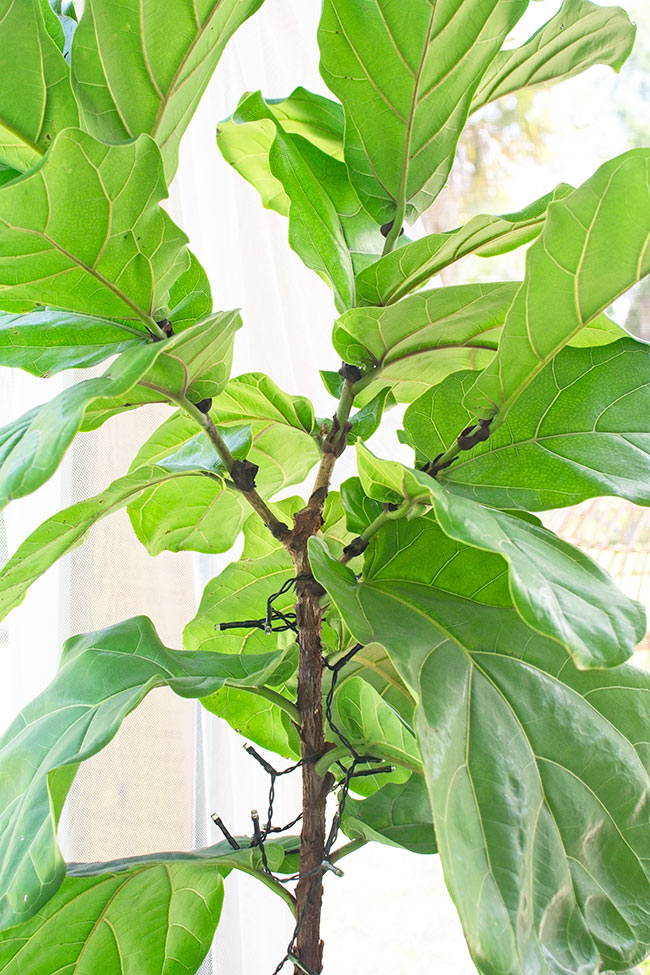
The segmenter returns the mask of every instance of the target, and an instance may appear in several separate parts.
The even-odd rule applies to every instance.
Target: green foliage
[[[47,14],[52,12],[46,2],[29,2],[17,3],[12,0],[3,0],[0,4],[0,63],[3,80],[0,93],[0,162],[13,170],[14,176],[27,171],[39,162],[59,131],[78,124],[79,112],[70,85],[69,69],[55,38],[50,35],[51,22]]]
[[[76,33],[71,60],[73,89],[79,105],[81,119],[87,131],[108,143],[125,142],[143,133],[150,135],[159,145],[168,184],[176,171],[179,143],[228,40],[243,21],[259,8],[263,0],[179,0],[170,5],[150,0],[131,0],[117,5],[109,0],[88,0]]]
[[[597,63],[621,70],[636,32],[623,9],[570,0],[519,48],[506,43],[529,0],[324,0],[319,33],[322,75],[336,100],[298,88],[284,99],[248,92],[216,132],[224,158],[257,190],[264,206],[287,218],[289,245],[332,288],[338,312],[331,341],[344,366],[320,374],[337,403],[333,418],[318,419],[308,398],[287,393],[262,371],[230,376],[238,311],[214,311],[208,276],[161,205],[177,166],[179,142],[230,36],[261,4],[261,0],[86,0],[81,21],[63,0],[0,1],[0,364],[43,377],[109,362],[102,375],[87,376],[0,429],[0,507],[38,489],[55,472],[77,433],[93,431],[116,414],[155,403],[174,408],[111,485],[45,520],[0,569],[0,619],[8,614],[47,568],[84,541],[95,522],[123,507],[147,552],[227,552],[244,532],[243,553],[208,582],[179,652],[164,646],[143,616],[67,640],[54,681],[18,715],[0,741],[0,973],[96,971],[106,975],[194,975],[212,943],[230,870],[242,870],[269,886],[298,917],[296,952],[305,952],[304,889],[286,886],[314,851],[298,837],[244,836],[188,853],[163,853],[104,863],[65,865],[55,832],[79,764],[105,747],[150,690],[161,685],[202,705],[258,745],[302,766],[320,789],[306,793],[302,817],[322,816],[332,772],[340,800],[331,843],[342,829],[351,842],[326,848],[326,865],[369,841],[439,857],[477,969],[483,975],[588,975],[633,969],[650,951],[649,677],[626,662],[646,630],[644,614],[587,555],[551,533],[533,513],[606,494],[650,504],[650,350],[605,314],[613,301],[650,272],[650,149],[634,149],[604,164],[577,189],[563,183],[515,213],[474,215],[464,225],[409,241],[402,230],[439,197],[469,115],[497,98],[567,79]],[[420,290],[444,269],[473,253],[486,259],[528,245],[524,281],[470,282]],[[378,458],[365,445],[395,403],[407,403],[400,440],[414,450],[413,467]],[[357,442],[357,473],[332,492],[331,472],[346,446]],[[317,465],[314,487],[301,487]]]
[[[397,523],[381,531],[366,557],[363,581],[330,557],[320,539],[311,542],[312,568],[338,605],[354,635],[360,642],[381,641],[419,702],[416,721],[440,854],[478,969],[521,972],[544,951],[549,957],[547,972],[571,965],[574,970],[597,971],[598,958],[619,969],[635,964],[648,951],[648,899],[650,880],[644,867],[650,836],[647,813],[642,812],[647,792],[647,750],[644,744],[650,681],[645,674],[631,669],[577,671],[560,647],[532,631],[518,615],[505,580],[502,561],[447,538],[431,515]]]

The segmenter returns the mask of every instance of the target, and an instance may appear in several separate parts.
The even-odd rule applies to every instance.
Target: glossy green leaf
[[[279,590],[293,576],[293,564],[285,548],[277,547],[261,557],[243,558],[229,565],[205,587],[196,615],[187,625],[184,632],[184,646],[191,650],[212,651],[235,654],[257,654],[267,652],[277,646],[277,635],[266,635],[263,630],[255,627],[219,630],[220,623],[261,619],[265,618],[267,599]],[[274,607],[283,612],[291,611],[296,595],[289,591],[274,601]]]
[[[259,91],[243,97],[230,121],[219,124],[218,144],[226,137],[225,155],[260,192],[265,205],[289,216],[289,243],[306,265],[316,271],[333,289],[338,309],[343,310],[355,304],[354,273],[375,260],[383,247],[384,240],[376,224],[363,208],[351,183],[345,163],[306,138],[299,132],[295,135],[283,127],[282,109],[272,102],[266,102]]]
[[[20,315],[0,315],[0,365],[23,369],[35,376],[50,376],[69,368],[85,368],[99,363],[112,356],[149,341],[149,337],[144,331],[129,324],[92,316],[79,315],[68,312],[43,309]]]
[[[166,316],[171,322],[175,332],[181,331],[210,315],[213,311],[211,290],[206,272],[193,253],[190,253],[190,266],[172,285],[167,299]]]
[[[159,0],[127,0],[117,5],[112,0],[86,0],[72,50],[72,82],[85,129],[104,142],[124,142],[143,133],[150,135],[160,146],[168,185],[176,171],[179,143],[229,39],[240,25],[260,7],[262,0],[179,0],[172,4]]]
[[[404,726],[410,733],[414,726],[414,711],[415,703],[411,693],[396,670],[384,647],[376,643],[370,643],[358,650],[339,675],[336,694],[345,689],[349,681],[358,681],[362,678],[365,683],[369,684],[390,709],[399,716]],[[330,607],[326,615],[330,616],[334,607]],[[356,699],[361,699],[357,690]],[[374,702],[375,698],[371,696],[369,701]],[[350,637],[350,643],[354,645],[354,640]],[[377,738],[377,729],[374,736]]]
[[[527,254],[525,278],[507,317],[497,354],[466,397],[466,407],[480,417],[498,416],[498,424],[524,389],[568,341],[617,297],[650,272],[650,149],[638,149],[626,153],[602,165],[594,175],[566,199],[550,205],[544,230]]]
[[[401,226],[405,213],[410,219],[428,207],[444,185],[453,162],[456,146],[480,78],[527,6],[529,0],[484,0],[479,7],[456,0],[413,0],[405,18],[403,6],[391,0],[371,0],[360,7],[356,0],[325,0],[319,31],[321,72],[327,85],[342,102],[346,111],[345,157],[362,200],[379,223],[394,220]]]
[[[315,426],[313,406],[306,397],[286,395],[268,376],[260,372],[254,372],[241,375],[230,380],[224,390],[213,401],[211,415],[218,425],[258,420],[290,426],[307,433],[312,433]]]
[[[151,324],[175,280],[189,265],[191,259],[185,246],[187,238],[158,205],[166,195],[159,152],[154,142],[146,136],[126,145],[106,146],[79,130],[68,129],[59,136],[41,164],[24,178],[0,187],[0,307],[10,311],[30,310],[37,302],[83,314],[130,320],[143,325]],[[80,200],[84,202],[81,214],[77,205]]]
[[[0,971],[5,975],[16,975],[23,972],[46,972],[101,971],[102,975],[133,975],[146,971],[195,973],[209,949],[219,920],[224,894],[219,851],[211,858],[190,853],[165,855],[147,860],[121,861],[115,864],[72,865],[59,890],[33,919],[0,935]]]
[[[275,125],[269,120],[241,124],[236,115],[218,124],[217,140],[220,151],[229,164],[259,192],[263,205],[285,216],[289,215],[290,201],[279,178],[272,174],[269,157],[275,136]],[[343,109],[340,104],[299,86],[286,99],[266,100],[266,104],[287,134],[302,137],[328,155],[342,160],[344,123]]]
[[[234,850],[226,841],[190,852],[159,853],[100,863],[69,863],[62,885],[35,918],[0,935],[0,971],[5,975],[16,975],[25,971],[41,972],[94,970],[106,975],[141,975],[142,971],[189,975],[198,969],[211,944],[220,915],[224,892],[222,879],[233,869],[253,875],[288,902],[288,894],[262,872],[259,851],[248,846],[248,837],[238,837],[242,849]],[[295,836],[269,841],[265,847],[270,868],[276,872],[291,872],[286,851],[300,842]]]
[[[519,212],[502,215],[478,215],[458,229],[444,233],[431,234],[409,243],[382,257],[376,262],[359,272],[356,281],[358,305],[387,305],[396,301],[425,284],[429,279],[454,262],[469,254],[487,257],[507,252],[529,242],[539,235],[544,223],[548,206],[552,201],[563,198],[573,190],[568,184],[561,184],[555,189]]]
[[[74,637],[65,643],[58,673],[47,689],[23,709],[0,741],[0,925],[3,929],[33,917],[61,885],[66,870],[56,840],[56,825],[77,764],[102,749],[113,738],[123,720],[154,687],[167,685],[182,697],[203,697],[226,683],[242,685],[261,683],[282,663],[284,652],[267,653],[262,656],[180,652],[163,647],[149,619],[138,617],[98,632]]]
[[[364,492],[361,481],[358,477],[352,477],[343,482],[341,486],[341,497],[346,515],[347,526],[349,531],[357,535],[366,529],[383,511],[382,503],[371,498]]]
[[[556,975],[626,969],[644,957],[650,945],[650,883],[647,866],[650,849],[647,727],[650,716],[650,682],[646,674],[624,665],[613,670],[577,671],[560,646],[532,632],[514,610],[499,557],[463,547],[446,536],[430,517],[389,524],[368,548],[363,582],[330,557],[319,538],[310,541],[310,560],[316,576],[336,602],[358,641],[381,641],[418,700],[416,726],[433,812],[436,835],[447,884],[457,906],[474,961],[481,973]]]
[[[287,697],[287,706],[295,706],[295,689],[291,701],[284,685],[274,685],[272,701],[266,695],[268,691],[258,692],[254,689],[226,687],[203,699],[201,703],[207,710],[226,721],[238,734],[257,745],[294,762],[300,758],[300,742],[297,729],[289,714],[278,705],[276,694]]]
[[[385,701],[381,693],[367,681],[357,674],[347,675],[337,686],[334,701],[334,719],[359,751],[372,753],[376,745],[380,746],[384,755],[389,753],[392,761],[404,768],[416,772],[421,770],[421,758],[412,727],[408,726],[397,711]],[[391,780],[382,776],[382,782]],[[407,777],[402,773],[402,779]]]
[[[150,337],[142,328],[128,322],[43,308],[20,315],[0,315],[0,365],[21,368],[37,376],[50,376],[69,368],[87,368],[137,345],[149,341]],[[212,303],[210,288],[205,272],[194,256],[190,254],[192,265],[173,285],[169,295],[166,315],[177,333],[207,317],[211,311]]]
[[[103,376],[83,381],[65,390],[47,404],[36,408],[0,430],[0,508],[10,500],[30,493],[47,480],[56,469],[72,439],[80,429],[94,429],[109,417],[130,407],[152,402],[167,402],[170,397],[189,396],[196,402],[223,389],[229,373],[234,331],[242,324],[238,312],[228,312],[213,316],[170,339],[129,350],[114,361]]]
[[[3,82],[0,92],[0,162],[22,173],[36,165],[62,129],[78,125],[78,111],[70,86],[69,69],[59,48],[48,32],[44,18],[40,0],[0,0],[0,72]]]
[[[442,530],[450,537],[463,544],[502,556],[508,564],[510,592],[517,610],[530,628],[559,641],[580,667],[614,666],[628,659],[645,632],[645,613],[643,607],[620,592],[609,575],[586,555],[539,525],[446,491],[435,479],[419,471],[412,471],[395,462],[378,460],[361,443],[358,447],[359,472],[365,492],[379,500],[386,500],[400,481],[402,497],[428,501]]]
[[[571,77],[596,64],[606,64],[619,71],[631,52],[636,30],[625,11],[618,7],[604,7],[585,0],[564,0],[558,12],[519,48],[499,52],[485,72],[472,101],[471,111],[474,112],[489,102],[524,88],[553,84]]]
[[[162,467],[144,466],[115,481],[100,494],[65,509],[44,522],[23,542],[16,552],[5,564],[0,572],[0,619],[22,601],[29,587],[38,578],[57,560],[82,543],[95,523],[123,507],[134,497],[153,485],[176,479],[185,484],[191,472],[172,472]]]
[[[342,822],[342,829],[351,839],[360,838],[402,848],[418,854],[429,854],[437,852],[431,807],[426,785],[421,775],[414,773],[404,782],[386,784],[371,796],[361,801],[348,797]]]
[[[508,414],[504,423],[483,443],[460,455],[453,465],[438,474],[437,480],[451,491],[496,507],[540,510],[564,507],[598,495],[616,495],[644,505],[650,504],[650,347],[629,338],[597,349],[564,349],[525,389]],[[413,403],[404,416],[405,440],[415,448],[419,462],[429,460],[448,448],[473,418],[463,405],[463,397],[474,381],[474,373],[457,373]]]
[[[333,334],[334,347],[346,362],[359,366],[368,376],[366,383],[374,394],[378,382],[389,387],[397,401],[408,402],[420,395],[426,388],[458,369],[481,368],[489,362],[497,348],[498,334],[519,286],[515,281],[482,284],[462,285],[422,292],[408,297],[396,304],[381,308],[355,308],[345,313],[335,324]]]
[[[162,343],[162,353],[156,357],[149,371],[125,394],[120,394],[91,401],[86,408],[81,429],[85,431],[95,429],[112,416],[127,409],[155,402],[175,403],[178,397],[187,396],[192,403],[217,396],[225,386],[231,368],[234,334],[243,325],[238,311],[228,311],[213,314]]]
[[[164,551],[199,551],[213,554],[224,551],[231,547],[240,531],[243,520],[248,512],[245,501],[234,489],[227,490],[224,478],[228,473],[204,434],[194,437],[173,453],[160,459],[160,464],[167,469],[180,472],[187,471],[190,479],[162,478],[128,501],[127,509],[135,534],[152,556]],[[250,456],[252,439],[250,427],[238,427],[224,432],[227,445],[236,459]]]

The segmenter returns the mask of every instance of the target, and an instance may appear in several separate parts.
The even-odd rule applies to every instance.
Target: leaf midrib
[[[405,605],[429,622],[434,628],[438,629],[449,642],[456,646],[467,659],[470,670],[476,669],[493,688],[520,729],[521,734],[529,749],[534,761],[541,795],[557,831],[558,836],[567,860],[570,858],[565,846],[563,837],[558,825],[552,808],[548,800],[538,765],[538,759],[546,762],[546,758],[537,755],[517,713],[501,690],[474,658],[475,654],[493,655],[501,659],[510,660],[535,671],[545,677],[557,681],[570,693],[577,696],[587,704],[591,710],[613,730],[619,738],[624,738],[621,732],[613,726],[609,720],[589,702],[569,685],[561,682],[557,676],[545,671],[528,661],[517,660],[504,654],[498,654],[493,651],[470,651],[439,622],[411,603],[406,603],[392,592],[391,598]],[[602,803],[585,782],[569,769],[561,766],[567,773],[574,775],[585,789],[593,795],[629,851],[640,865],[640,858],[623,835],[608,809]],[[643,773],[647,778],[647,773],[633,744],[626,739],[624,739],[630,747],[638,765]],[[579,908],[579,902],[576,894],[575,883],[571,874],[571,880],[574,892],[575,902]],[[515,943],[518,944],[516,931],[512,931],[515,935]],[[418,672],[421,673],[424,661]],[[373,588],[381,590],[376,584]],[[371,581],[365,584],[373,586]],[[510,917],[510,913],[506,908],[506,912]],[[434,653],[435,649],[426,656]],[[487,857],[487,844],[485,850]],[[500,891],[498,883],[496,888]]]
[[[168,107],[174,97],[178,80],[199,42],[222,7],[224,0],[216,0],[214,7],[206,20],[196,32],[194,37],[184,56],[180,62],[168,87],[167,91],[161,101],[149,134],[157,141],[157,135]],[[234,5],[233,12],[236,8],[237,4]],[[143,57],[145,52],[143,46]]]

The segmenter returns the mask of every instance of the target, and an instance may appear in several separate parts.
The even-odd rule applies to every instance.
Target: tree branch
[[[258,468],[246,461],[237,460],[232,454],[208,413],[204,413],[200,410],[185,397],[178,397],[175,401],[202,427],[228,471],[235,485],[275,538],[286,544],[290,534],[290,527],[277,518],[255,489],[254,475]]]

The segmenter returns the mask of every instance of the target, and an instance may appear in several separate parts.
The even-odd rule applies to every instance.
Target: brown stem
[[[300,736],[301,740],[303,803],[303,815],[301,837],[300,872],[303,876],[296,887],[296,915],[300,922],[296,943],[296,955],[312,971],[318,973],[322,970],[322,942],[320,934],[320,922],[322,898],[322,874],[320,870],[324,855],[327,795],[332,783],[331,775],[319,776],[315,768],[315,758],[323,753],[325,747],[322,704],[322,664],[320,588],[313,578],[303,577],[296,584],[298,596],[297,611],[300,651],[298,678],[298,708],[301,720]]]
[[[326,821],[326,800],[334,780],[328,772],[323,777],[316,772],[315,763],[325,750],[322,697],[323,651],[321,639],[322,617],[320,598],[325,592],[312,575],[307,548],[309,539],[321,529],[324,506],[336,460],[345,449],[349,415],[353,399],[353,384],[346,380],[336,416],[331,430],[323,445],[323,454],[312,493],[306,506],[294,516],[294,527],[287,544],[296,570],[296,612],[298,628],[299,659],[297,701],[300,723],[303,798],[299,872],[301,877],[296,889],[296,916],[299,924],[295,948],[296,955],[307,969],[316,973],[321,973],[323,944],[320,934],[320,922],[323,890],[321,866],[324,856]],[[295,975],[302,975],[301,967],[295,966]]]
[[[290,530],[288,526],[276,517],[256,490],[254,484],[254,475],[258,468],[246,462],[235,459],[208,413],[204,413],[184,397],[179,397],[174,400],[203,428],[233,480],[234,484],[276,539],[281,540],[286,546]]]

